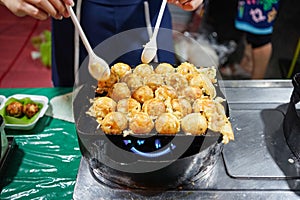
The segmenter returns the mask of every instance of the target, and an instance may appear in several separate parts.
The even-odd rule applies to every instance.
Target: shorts
[[[251,44],[252,48],[258,48],[265,45],[266,44],[270,43],[271,41],[272,34],[263,35],[259,35],[250,33],[246,33],[246,39],[249,44]]]

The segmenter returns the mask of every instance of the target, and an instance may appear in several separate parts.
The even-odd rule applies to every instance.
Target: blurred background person
[[[278,12],[279,4],[279,0],[238,0],[237,15],[235,21],[235,27],[240,30],[244,31],[246,33],[246,37],[247,43],[251,45],[252,51],[251,49],[252,66],[251,79],[264,79],[265,75],[270,59],[272,52],[272,45],[271,41],[273,29],[273,25],[275,21]]]

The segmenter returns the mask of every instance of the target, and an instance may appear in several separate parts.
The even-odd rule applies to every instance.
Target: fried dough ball
[[[96,93],[100,95],[103,95],[104,96],[113,85],[119,81],[119,76],[118,78],[117,74],[111,73],[109,78],[106,80],[104,80],[98,81],[97,86]]]
[[[135,74],[129,73],[131,74],[127,74],[119,81],[126,83],[129,89],[132,91],[136,90],[138,87],[143,86],[143,78],[142,78],[139,76]]]
[[[153,66],[148,64],[139,64],[138,67],[137,65],[135,69],[134,67],[133,73],[143,78],[150,75],[151,74],[155,73],[154,72]]]
[[[199,112],[203,113],[206,118],[208,122],[208,128],[213,131],[222,133],[223,135],[223,141],[221,141],[225,144],[229,142],[229,140],[234,140],[234,135],[231,124],[228,119],[225,112],[224,106],[219,102],[215,100],[209,99],[197,99],[194,103],[192,107],[193,107],[194,112]]]
[[[6,107],[6,111],[7,115],[14,117],[22,117],[23,115],[23,104],[17,101],[11,103]]]
[[[186,62],[182,63],[177,67],[177,72],[183,75],[191,74],[193,73],[197,73],[197,69],[196,68],[193,64]]]
[[[115,83],[112,88],[108,91],[108,96],[112,98],[113,100],[117,102],[122,99],[129,98],[131,96],[131,92],[128,87],[126,83],[120,82],[119,83]]]
[[[23,112],[28,118],[32,118],[39,110],[39,108],[37,104],[33,103],[29,103],[23,106]]]
[[[188,82],[184,75],[183,75],[179,73],[174,73],[169,75],[165,78],[165,80],[167,85],[171,86],[178,91],[179,91],[187,87],[188,86]]]
[[[188,113],[189,115],[192,111],[192,107],[189,101],[183,98],[179,99],[173,99],[171,102],[172,107],[173,111],[173,114],[177,116],[180,119],[187,115]]]
[[[199,69],[199,73],[200,73],[206,76],[210,79],[212,83],[216,83],[217,82],[216,75],[216,69],[213,65],[212,67],[207,67],[203,68],[203,67]]]
[[[212,98],[215,98],[216,96],[216,91],[214,86],[208,77],[202,74],[198,74],[194,76],[190,79],[189,85],[193,87],[198,87],[203,89],[205,93],[206,94]]]
[[[175,134],[179,132],[180,130],[180,122],[176,116],[170,113],[164,113],[160,115],[155,122],[155,127],[157,132],[161,134]]]
[[[181,91],[180,92],[180,96],[185,98],[186,99],[191,102],[195,101],[197,99],[202,97],[203,93],[202,89],[201,89],[198,87],[193,87],[189,86],[185,88]]]
[[[159,86],[164,85],[164,80],[162,76],[163,75],[157,74],[152,74],[144,78],[144,84],[148,86],[154,91],[159,87]]]
[[[212,100],[207,98],[205,99],[197,99],[194,101],[192,106],[193,112],[197,113],[201,113],[205,111],[210,111],[207,109],[212,108],[213,108],[214,104]],[[211,110],[210,112],[212,112]]]
[[[104,118],[108,113],[113,112],[116,110],[117,103],[112,99],[108,97],[97,97],[92,100],[92,105],[87,113],[90,114],[90,115],[100,119],[100,120]]]
[[[120,78],[124,77],[126,74],[131,73],[131,67],[127,64],[121,62],[114,64],[111,68],[111,72],[115,74]]]
[[[187,115],[181,120],[181,127],[184,132],[187,133],[195,135],[198,135],[205,134],[208,127],[207,121],[205,116],[204,116],[200,113],[191,113]]]
[[[128,127],[128,123],[127,118],[123,113],[117,112],[110,112],[112,113],[108,113],[104,118],[101,124],[101,128],[104,133],[109,134],[120,134]]]
[[[127,113],[133,113],[140,112],[141,110],[141,104],[136,100],[132,98],[127,98],[129,99],[124,99],[120,100],[117,104],[117,110],[118,112]]]
[[[132,98],[136,99],[138,102],[143,103],[148,100],[153,98],[154,96],[152,89],[148,86],[142,86],[138,88],[132,93]]]
[[[155,98],[157,98],[164,101],[165,100],[171,98],[169,99],[173,99],[177,98],[177,94],[176,90],[172,87],[167,85],[163,85],[159,87],[158,87],[156,91],[155,89]]]
[[[139,112],[140,113],[135,113],[131,119],[129,121],[129,125],[130,131],[131,129],[133,133],[140,134],[150,133],[154,127],[154,123],[150,117],[147,113]]]
[[[166,112],[166,107],[163,101],[159,99],[153,98],[154,99],[150,99],[146,101],[145,101],[142,107],[142,111],[146,113],[151,117],[156,117],[160,115],[161,114]]]
[[[164,74],[175,73],[175,69],[176,70],[171,64],[167,63],[161,63],[155,68],[154,72],[155,70],[155,73],[160,74]]]

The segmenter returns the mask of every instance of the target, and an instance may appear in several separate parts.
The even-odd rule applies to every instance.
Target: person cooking
[[[79,0],[75,1],[71,0],[0,0],[0,3],[7,7],[13,13],[17,16],[30,16],[40,20],[45,20],[51,16],[52,20],[52,77],[53,85],[57,87],[69,87],[74,85],[75,75],[79,67],[87,56],[86,50],[82,43],[78,42],[78,36],[74,36],[74,27],[66,8],[66,6],[72,6],[78,17],[91,46],[93,48],[109,38],[125,31],[139,28],[146,27],[145,12],[145,0]],[[150,41],[146,29],[140,33],[141,37],[132,38],[132,45],[136,45],[137,50],[124,55],[113,62],[124,62],[130,65],[136,65],[141,63],[140,57],[143,45]],[[168,3],[174,4],[187,11],[193,11],[201,4],[203,0],[168,0]],[[148,0],[149,14],[152,27],[154,27],[162,1],[163,0]],[[158,49],[158,62],[175,63],[175,58],[172,52],[166,51],[162,51]],[[171,15],[166,7],[160,27],[171,30],[172,26]],[[163,34],[158,36],[158,43],[162,42],[164,46],[173,47],[172,35]]]

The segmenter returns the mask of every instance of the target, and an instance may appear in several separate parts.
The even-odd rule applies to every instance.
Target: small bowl
[[[21,119],[19,119],[15,121],[20,121],[20,123],[16,122],[17,123],[11,123],[5,122],[5,128],[19,130],[29,130],[33,128],[35,128],[34,127],[39,119],[39,118],[43,117],[45,113],[48,108],[48,104],[49,100],[46,96],[38,95],[20,94],[16,94],[7,98],[5,102],[2,104],[1,102],[1,109],[2,113],[5,113],[4,109],[6,103],[12,98],[19,100],[23,99],[24,98],[30,98],[33,102],[38,103],[42,106],[38,113],[36,114],[39,116],[34,116],[34,120],[29,123],[21,123]],[[3,116],[5,120],[5,114]]]
[[[0,108],[1,110],[4,106],[5,105],[6,97],[2,95],[0,95]]]

